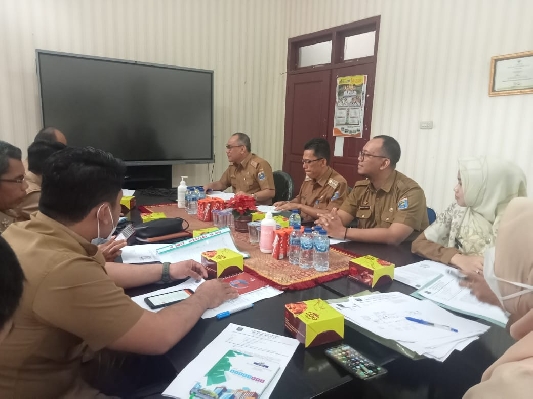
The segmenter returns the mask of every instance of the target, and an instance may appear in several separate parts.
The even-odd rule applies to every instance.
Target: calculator
[[[324,354],[333,361],[342,367],[351,374],[359,379],[366,380],[372,379],[387,373],[386,369],[375,364],[370,360],[362,355],[349,345],[344,344],[327,349]]]

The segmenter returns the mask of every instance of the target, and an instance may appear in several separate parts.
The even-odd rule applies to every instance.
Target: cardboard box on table
[[[219,249],[210,251],[202,252],[201,257],[201,262],[207,269],[209,278],[222,278],[234,275],[243,272],[243,256],[236,252],[226,248]]]
[[[379,286],[389,283],[391,283],[394,278],[394,267],[395,265],[389,262],[370,255],[366,255],[358,258],[351,259],[349,262],[349,277],[373,288]]]
[[[285,327],[291,334],[295,338],[305,345],[305,347],[315,346],[337,341],[344,338],[344,316],[326,302],[320,299],[315,299],[302,302],[298,302],[285,305]]]
[[[121,211],[124,215],[128,214],[136,205],[136,200],[135,196],[123,196],[120,201]]]

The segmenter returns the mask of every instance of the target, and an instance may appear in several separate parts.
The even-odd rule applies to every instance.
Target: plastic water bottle
[[[205,199],[206,197],[206,193],[203,187],[204,186],[196,186],[196,188],[198,191],[198,199]]]
[[[289,218],[289,226],[294,228],[297,224],[298,228],[299,229],[300,229],[301,223],[301,217],[297,209],[293,209],[291,214]]]
[[[190,214],[196,214],[197,212],[198,194],[198,190],[194,187],[190,187],[187,192],[187,198],[188,196],[187,205],[187,213]]]
[[[312,230],[310,227],[306,227],[302,236],[300,240],[300,251],[299,264],[302,269],[309,269],[313,267],[313,246],[314,248]]]
[[[300,225],[295,225],[289,237],[289,253],[288,255],[290,264],[299,265],[300,247],[300,240],[301,234],[300,229]]]
[[[329,238],[326,231],[321,228],[318,235],[314,237],[314,242],[313,265],[315,270],[319,272],[324,272],[329,270]]]
[[[321,230],[322,232],[322,228],[319,226],[315,226],[313,229],[313,238],[316,238],[320,233]]]

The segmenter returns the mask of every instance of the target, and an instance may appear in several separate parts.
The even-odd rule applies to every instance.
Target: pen
[[[461,279],[461,280],[466,278],[466,275],[459,271],[460,270],[452,269],[447,269],[446,272],[451,275],[457,278]]]
[[[252,302],[251,304],[243,305],[234,309],[217,314],[216,317],[219,320],[230,316],[230,315],[249,308],[253,307],[254,305]]]
[[[426,325],[444,329],[454,332],[458,333],[458,330],[456,329],[445,325],[437,324],[420,319],[418,319],[410,317],[405,317],[406,320],[418,323],[424,325]]]

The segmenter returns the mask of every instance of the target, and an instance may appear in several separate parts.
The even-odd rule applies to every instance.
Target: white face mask
[[[104,243],[108,241],[111,237],[116,228],[116,225],[114,224],[114,220],[110,209],[108,206],[108,211],[109,211],[112,223],[112,228],[110,232],[106,238],[102,238],[100,235],[100,221],[98,217],[100,211],[104,204],[102,204],[99,208],[97,212],[97,231],[98,237],[92,240],[91,242],[95,245],[99,245]]]
[[[485,252],[484,259],[484,265],[483,274],[486,281],[489,286],[499,300],[502,306],[505,308],[503,301],[533,292],[533,286],[517,282],[507,281],[509,280],[502,279],[496,276],[494,271],[495,255],[495,249],[496,248],[492,247]],[[499,287],[498,281],[504,282],[510,284],[523,288],[523,290],[506,296],[502,297]]]

